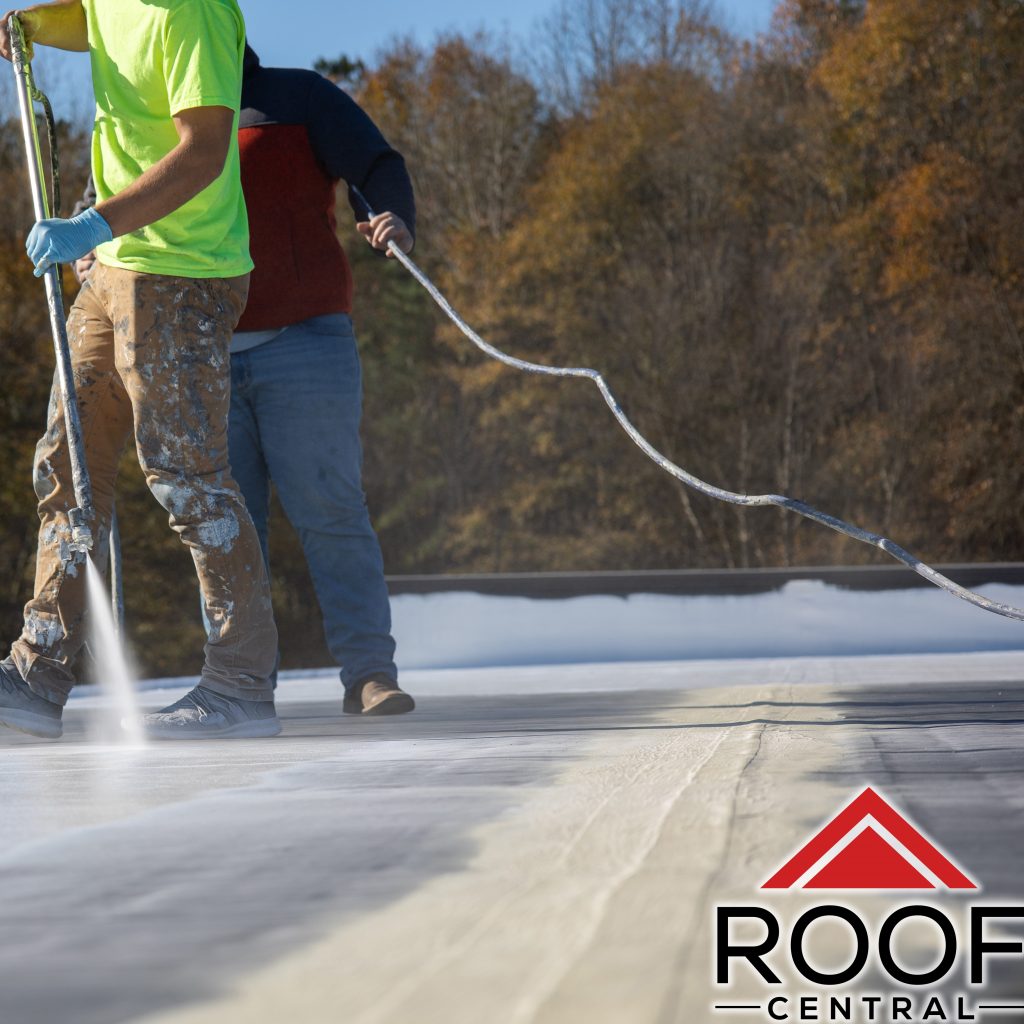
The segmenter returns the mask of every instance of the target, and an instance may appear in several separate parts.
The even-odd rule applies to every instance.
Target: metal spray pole
[[[74,489],[77,506],[68,512],[72,535],[72,550],[88,553],[95,544],[87,522],[94,517],[92,490],[84,455],[84,444],[66,327],[59,264],[54,264],[45,273],[44,278],[57,364],[58,379],[63,402]],[[22,26],[17,16],[11,15],[8,24],[27,162],[35,216],[38,221],[49,217],[49,201],[43,183],[43,163],[38,130],[33,103],[38,94],[33,78]]]

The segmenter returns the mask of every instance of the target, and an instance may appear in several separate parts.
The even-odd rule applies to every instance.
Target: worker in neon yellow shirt
[[[32,228],[26,247],[37,273],[96,249],[97,264],[69,313],[68,329],[97,518],[89,525],[98,541],[98,563],[107,543],[118,459],[131,433],[148,485],[194,558],[210,628],[200,685],[175,704],[146,719],[150,736],[183,738],[272,736],[280,731],[270,683],[278,644],[259,541],[228,465],[229,343],[246,301],[250,269],[247,217],[239,176],[237,130],[245,31],[237,0],[64,0],[19,12],[28,42],[90,53],[97,106],[91,156],[99,203],[76,218],[41,221]],[[63,705],[75,683],[71,664],[83,641],[84,555],[70,551],[68,513],[74,498],[60,392],[53,392],[46,433],[37,448],[34,477],[41,521],[35,593],[26,608],[23,631],[0,668],[0,723],[38,736],[59,737]],[[6,15],[0,33],[0,55],[10,58]]]

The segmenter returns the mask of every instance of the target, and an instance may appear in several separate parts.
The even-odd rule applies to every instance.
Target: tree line
[[[428,48],[399,40],[370,65],[333,56],[319,67],[354,93],[409,161],[420,205],[416,258],[484,337],[513,354],[542,363],[593,366],[605,374],[631,420],[672,460],[716,485],[742,491],[787,493],[896,539],[930,561],[1019,560],[1024,549],[1020,504],[1024,442],[1024,121],[1024,5],[1011,0],[783,0],[767,33],[754,42],[735,37],[703,0],[560,0],[533,45],[483,36],[445,36]],[[343,194],[338,218],[357,278],[356,313],[365,376],[365,473],[369,500],[391,573],[783,566],[867,562],[879,554],[785,513],[729,507],[689,491],[647,461],[615,425],[596,391],[582,382],[528,377],[489,361],[468,343],[401,268],[375,258],[354,234]],[[52,372],[44,303],[22,252],[27,200],[15,119],[0,130],[0,323],[4,324],[0,405],[0,621],[12,636],[30,587],[35,521],[29,471]],[[131,637],[145,672],[195,672],[202,637],[190,564],[127,454],[120,496]],[[278,514],[271,551],[285,666],[327,662],[298,543]],[[63,124],[66,188],[78,187],[88,158],[86,132]]]

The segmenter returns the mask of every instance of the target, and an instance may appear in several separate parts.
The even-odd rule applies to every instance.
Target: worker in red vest
[[[338,182],[354,187],[379,214],[371,218],[350,190],[358,229],[375,249],[386,252],[391,241],[408,253],[414,245],[415,201],[404,159],[391,147],[366,113],[334,83],[313,71],[262,67],[254,50],[246,46],[239,133],[242,184],[249,216],[250,250],[255,264],[247,305],[231,344],[230,464],[257,530],[268,567],[268,524],[271,481],[302,543],[319,601],[329,649],[341,668],[345,713],[379,715],[413,711],[414,699],[398,687],[389,605],[380,546],[368,514],[361,479],[361,369],[351,317],[353,284],[349,262],[336,234],[335,209]],[[160,729],[159,713],[146,717],[150,728]],[[88,258],[75,267],[81,276],[89,271]]]

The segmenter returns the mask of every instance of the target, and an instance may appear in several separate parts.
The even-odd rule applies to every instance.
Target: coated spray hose
[[[773,494],[751,495],[732,492],[709,484],[678,466],[652,446],[628,419],[601,374],[590,368],[555,367],[532,363],[510,356],[483,340],[463,319],[423,271],[392,240],[388,247],[390,252],[422,286],[449,318],[474,345],[490,357],[523,372],[554,377],[574,377],[588,379],[596,386],[622,428],[639,448],[654,462],[672,476],[694,490],[721,501],[745,507],[773,506],[786,509],[863,543],[876,547],[945,591],[986,611],[1024,622],[1024,609],[991,600],[956,583],[887,538],[855,526],[793,498]],[[364,206],[370,219],[376,214],[358,189],[351,187],[351,191]]]

